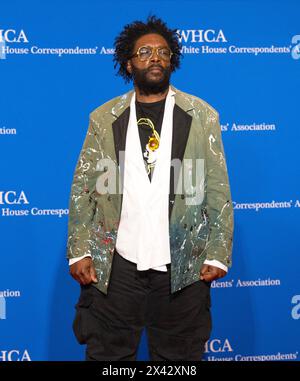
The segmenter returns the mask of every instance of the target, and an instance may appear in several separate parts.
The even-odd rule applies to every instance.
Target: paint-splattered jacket
[[[213,108],[201,99],[177,90],[172,86],[172,90],[176,92],[173,120],[172,159],[178,159],[188,164],[186,168],[182,165],[184,175],[180,177],[171,171],[169,203],[169,228],[171,255],[171,292],[173,293],[199,280],[200,269],[205,259],[217,260],[229,267],[231,266],[232,239],[233,233],[233,211],[218,114]],[[118,191],[122,183],[119,175],[122,167],[118,152],[125,151],[126,134],[129,115],[129,108],[132,91],[122,96],[115,98],[94,110],[90,115],[89,129],[75,170],[70,199],[67,254],[68,259],[80,257],[86,254],[92,255],[99,282],[94,286],[103,292],[107,293],[122,204],[122,194]],[[178,179],[182,180],[181,185],[189,177],[192,184],[196,184],[196,171],[188,168],[195,164],[196,159],[203,159],[204,171],[201,184],[203,195],[199,204],[190,202],[197,191],[196,187],[183,186],[181,194],[174,190],[174,183],[179,185]],[[110,184],[108,193],[99,192],[97,181],[100,177],[110,174],[116,183]],[[114,164],[115,171],[111,166],[102,167],[103,160]]]

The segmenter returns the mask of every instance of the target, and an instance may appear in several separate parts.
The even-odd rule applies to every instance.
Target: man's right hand
[[[90,257],[86,257],[81,260],[77,262],[76,262],[70,266],[70,273],[72,277],[76,280],[82,285],[87,285],[93,282],[98,283],[97,277],[95,269],[92,258]]]

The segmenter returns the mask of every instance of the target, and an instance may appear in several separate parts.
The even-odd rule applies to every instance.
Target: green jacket
[[[170,190],[169,230],[171,254],[171,292],[173,293],[199,280],[200,269],[205,259],[217,260],[230,268],[231,262],[233,227],[233,211],[218,114],[214,109],[203,100],[180,91],[171,86],[175,93],[175,101],[173,123],[172,158],[179,158],[182,162],[196,163],[196,159],[203,159],[204,167],[201,186],[203,190],[203,196],[200,203],[187,203],[195,193],[196,187],[183,187],[182,195]],[[93,285],[103,292],[107,293],[121,212],[122,196],[118,190],[122,188],[122,181],[119,177],[121,169],[118,152],[125,150],[125,145],[130,103],[133,90],[124,95],[113,99],[99,107],[91,113],[89,127],[75,170],[70,197],[67,254],[68,259],[79,257],[88,254],[92,256],[99,282]],[[100,175],[114,171],[111,167],[102,167],[98,163],[105,158],[115,166],[115,183],[106,194],[99,192],[96,185]],[[170,187],[189,175],[192,184],[196,184],[196,171],[189,172],[182,164],[182,170],[188,175],[171,177]]]

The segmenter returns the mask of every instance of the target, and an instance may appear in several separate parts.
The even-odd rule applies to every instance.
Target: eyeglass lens
[[[156,54],[162,59],[166,61],[169,61],[171,56],[171,53],[169,49],[167,48],[157,48],[157,49],[149,47],[141,47],[139,50],[139,59],[143,61],[148,59],[155,53],[152,51],[156,50]]]

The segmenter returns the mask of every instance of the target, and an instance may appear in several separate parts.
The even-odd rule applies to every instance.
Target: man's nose
[[[161,60],[158,54],[157,50],[154,50],[151,58],[151,61],[156,62],[160,61]]]

